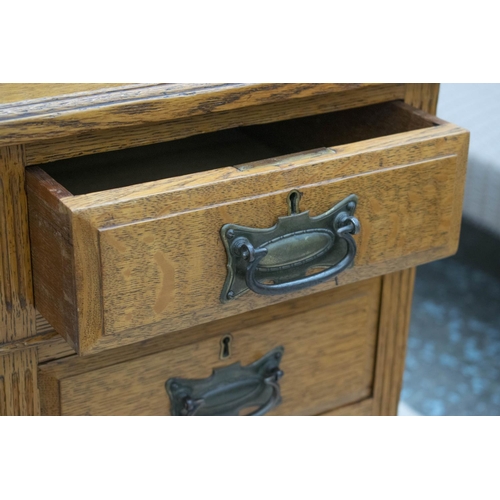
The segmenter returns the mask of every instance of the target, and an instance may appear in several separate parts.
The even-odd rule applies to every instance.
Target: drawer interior
[[[375,105],[261,125],[234,128],[163,143],[57,161],[42,166],[47,173],[74,195],[80,195],[225,167],[234,166],[261,160],[322,148],[330,148],[341,145],[434,126],[440,123],[408,106],[398,102],[389,102]]]

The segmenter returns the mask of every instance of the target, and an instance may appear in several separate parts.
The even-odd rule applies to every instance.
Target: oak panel
[[[267,323],[280,318],[303,313],[316,308],[320,308],[335,302],[348,301],[365,292],[367,286],[381,286],[379,285],[367,285],[368,281],[363,281],[315,294],[282,302],[273,306],[232,316],[206,324],[198,325],[191,328],[157,336],[141,342],[81,357],[70,351],[66,351],[73,355],[71,359],[56,361],[50,364],[52,374],[58,373],[65,376],[72,376],[103,367],[160,352],[195,343],[220,334],[222,332],[230,332],[236,330],[254,328],[263,323]],[[29,344],[38,347],[40,361],[61,351],[61,355],[69,355],[62,352],[64,341],[58,341],[54,334],[47,334],[31,339]],[[24,344],[17,345],[9,344],[4,349],[22,349]],[[373,278],[374,284],[382,278]]]
[[[49,414],[78,415],[166,415],[170,413],[169,400],[163,384],[171,377],[202,378],[210,376],[212,370],[239,361],[244,365],[254,362],[276,346],[284,345],[285,351],[280,367],[286,372],[281,381],[283,403],[269,414],[276,415],[313,415],[369,397],[372,391],[380,293],[380,279],[375,279],[356,286],[356,293],[342,300],[336,300],[335,290],[331,292],[331,303],[284,317],[279,314],[280,306],[276,306],[275,319],[254,327],[223,330],[217,335],[197,343],[84,372],[86,358],[79,360],[68,359],[42,366],[40,372],[43,412]],[[221,335],[232,334],[231,358],[222,361],[219,357]],[[72,366],[76,361],[80,366],[79,373],[72,372]]]
[[[105,336],[159,322],[169,332],[230,314],[240,302],[247,309],[264,304],[268,297],[256,297],[250,292],[228,304],[222,304],[219,298],[226,276],[226,253],[219,235],[220,228],[227,223],[253,227],[271,227],[279,215],[286,215],[286,193],[271,194],[214,207],[209,207],[160,219],[101,230],[99,234]],[[354,268],[339,275],[338,284],[345,284],[373,273],[384,273],[384,262],[405,266],[404,259],[417,254],[425,262],[425,251],[440,248],[443,255],[450,251],[449,234],[454,224],[453,211],[457,157],[447,157],[442,159],[352,178],[298,187],[302,194],[301,206],[313,215],[318,215],[353,192],[360,197],[356,213],[362,225],[361,233],[356,237],[358,246]],[[335,286],[334,281],[323,286]]]
[[[24,187],[25,179],[25,170],[23,148],[13,146],[0,149],[0,344],[27,338],[36,334],[35,312],[33,301],[33,291],[29,239],[27,205],[27,199]]]

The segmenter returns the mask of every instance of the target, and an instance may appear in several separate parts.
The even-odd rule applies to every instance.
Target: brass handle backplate
[[[300,195],[296,190],[289,194],[290,215],[278,218],[278,222],[274,227],[266,229],[258,229],[229,224],[224,225],[221,230],[221,236],[228,256],[227,277],[219,299],[225,303],[240,296],[249,290],[262,295],[276,295],[304,289],[324,282],[333,278],[353,265],[357,248],[353,236],[361,231],[359,221],[354,215],[357,203],[357,196],[352,194],[326,212],[316,217],[310,217],[308,211],[300,213],[297,208]],[[314,274],[310,274],[310,269],[325,269]]]

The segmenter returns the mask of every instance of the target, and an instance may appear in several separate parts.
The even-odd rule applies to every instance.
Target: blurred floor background
[[[458,254],[453,257],[419,267],[417,273],[403,387],[401,395],[400,415],[500,415],[500,84],[442,84],[437,115],[444,119],[469,129],[471,136],[468,169],[464,201],[464,218]]]

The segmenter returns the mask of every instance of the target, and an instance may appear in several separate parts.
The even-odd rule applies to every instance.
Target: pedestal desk
[[[396,415],[403,371],[415,266],[454,254],[458,244],[469,132],[435,117],[439,85],[433,84],[1,84],[0,99],[0,415]]]

